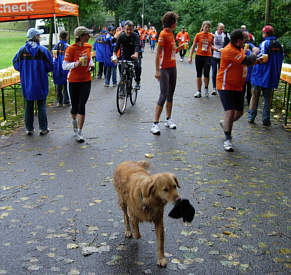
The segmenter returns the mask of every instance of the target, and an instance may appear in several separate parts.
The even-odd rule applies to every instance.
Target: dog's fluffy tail
[[[138,164],[139,165],[146,169],[150,167],[150,163],[148,161],[144,160],[141,160],[137,162]]]

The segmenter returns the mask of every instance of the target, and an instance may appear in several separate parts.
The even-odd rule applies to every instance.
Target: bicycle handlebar
[[[118,60],[118,64],[125,64],[134,65],[134,61],[126,60]]]

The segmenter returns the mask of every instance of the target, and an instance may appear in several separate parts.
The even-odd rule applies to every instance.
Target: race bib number
[[[203,40],[202,45],[202,51],[207,51],[208,47],[208,40]]]

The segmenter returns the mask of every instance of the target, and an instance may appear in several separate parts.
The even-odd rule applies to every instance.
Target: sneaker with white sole
[[[232,145],[231,140],[227,139],[226,141],[225,139],[223,146],[224,146],[224,150],[228,152],[233,152],[234,151]]]
[[[76,135],[78,131],[77,120],[75,119],[73,119],[72,122],[74,134]]]
[[[47,135],[50,131],[49,129],[45,129],[40,131],[40,135],[43,136]]]
[[[194,95],[195,98],[201,98],[201,92],[199,91],[197,91]]]
[[[76,135],[76,141],[79,143],[83,143],[85,140],[83,136],[82,137],[82,132],[80,131],[78,131]]]
[[[213,88],[213,90],[211,94],[212,95],[217,95],[217,89],[215,88]]]
[[[153,124],[151,128],[151,133],[155,135],[160,135],[160,129],[159,124]]]
[[[205,97],[209,97],[209,93],[208,88],[204,88],[204,91]]]
[[[34,130],[26,130],[25,133],[26,131],[26,135],[31,136],[34,134]]]
[[[171,118],[170,119],[166,119],[165,126],[169,128],[170,129],[176,129],[176,125]]]

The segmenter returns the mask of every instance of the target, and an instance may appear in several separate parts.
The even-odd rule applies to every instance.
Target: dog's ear
[[[151,194],[152,192],[153,194],[154,186],[154,182],[155,181],[151,180],[148,182],[147,183],[144,190],[144,195],[145,197],[149,197]]]
[[[174,180],[178,188],[182,188],[181,187],[176,176],[174,174],[173,176]]]

